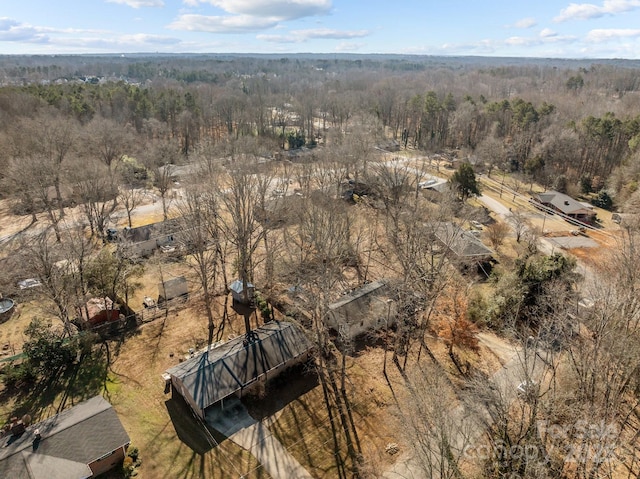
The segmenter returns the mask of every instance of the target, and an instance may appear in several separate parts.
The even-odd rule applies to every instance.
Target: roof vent
[[[570,206],[568,205],[570,204],[568,200],[565,200],[564,203],[566,206]]]

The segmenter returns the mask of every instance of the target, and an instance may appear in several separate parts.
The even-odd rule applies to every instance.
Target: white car
[[[539,390],[539,385],[535,380],[527,379],[519,384],[516,390],[518,396],[527,399],[531,399],[537,395]]]
[[[26,289],[38,287],[42,285],[40,281],[38,279],[34,278],[27,278],[29,279],[22,280],[18,282],[18,285],[21,290]]]
[[[474,228],[478,230],[482,230],[483,229],[483,225],[479,222],[475,220],[471,220],[470,223],[470,225]]]
[[[421,189],[426,189],[435,184],[436,182],[437,184],[437,180],[433,179],[431,179],[426,181],[420,182],[418,183],[418,187]]]

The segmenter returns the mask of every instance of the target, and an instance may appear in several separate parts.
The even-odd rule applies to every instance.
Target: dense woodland
[[[633,62],[600,64],[555,61],[515,62],[493,60],[377,58],[335,59],[298,57],[270,58],[211,58],[197,56],[184,58],[39,57],[9,58],[4,68],[4,86],[0,92],[3,142],[2,171],[9,172],[20,138],[14,131],[28,131],[29,126],[40,130],[38,123],[70,132],[77,139],[61,167],[80,155],[101,159],[92,149],[92,132],[109,130],[115,158],[121,149],[147,163],[182,163],[204,146],[232,138],[249,137],[271,140],[284,146],[315,145],[329,128],[346,133],[356,128],[379,140],[389,136],[406,146],[426,152],[457,150],[461,155],[476,157],[486,163],[530,176],[533,181],[550,185],[561,174],[573,185],[598,191],[606,187],[620,208],[635,193],[637,178],[637,149],[640,131],[637,69]],[[141,158],[129,145],[147,153],[160,145],[180,150],[170,157]],[[108,151],[101,161],[107,168],[112,160]],[[281,138],[296,135],[298,140],[288,143]]]
[[[283,285],[294,285],[312,293],[306,305],[309,333],[319,347],[316,365],[330,417],[339,477],[373,477],[363,458],[357,428],[350,414],[346,358],[355,346],[348,338],[331,336],[324,324],[329,305],[346,290],[376,279],[376,272],[392,278],[397,326],[391,340],[385,339],[392,366],[402,371],[416,408],[405,417],[407,434],[413,434],[424,477],[464,477],[463,458],[451,445],[469,439],[441,414],[448,400],[445,388],[464,401],[486,404],[488,438],[494,448],[534,443],[548,453],[547,461],[534,463],[512,455],[488,458],[483,465],[486,477],[636,477],[640,468],[637,448],[640,348],[636,234],[629,228],[607,265],[607,284],[580,286],[575,261],[559,254],[545,256],[536,249],[537,232],[523,229],[517,235],[517,258],[503,263],[479,291],[468,292],[478,280],[437,249],[433,237],[443,221],[474,217],[465,200],[478,193],[475,183],[437,200],[419,195],[419,176],[402,165],[380,161],[380,151],[393,142],[398,149],[465,159],[481,169],[575,194],[604,194],[613,201],[607,207],[626,213],[640,213],[640,67],[634,63],[392,57],[168,57],[157,58],[69,57],[3,58],[0,103],[0,175],[3,199],[9,200],[14,212],[50,226],[43,234],[30,235],[3,259],[6,266],[42,280],[41,294],[68,336],[77,306],[91,294],[124,297],[134,289],[143,266],[111,251],[102,242],[114,211],[123,207],[129,216],[141,202],[140,190],[154,190],[164,205],[164,217],[182,218],[189,265],[200,286],[211,344],[226,320],[214,316],[211,301],[226,290],[232,276],[257,284],[265,298],[274,301]],[[545,360],[544,391],[531,400],[512,405],[459,358],[460,351],[477,348],[474,331],[485,326],[523,343],[553,344]],[[299,203],[282,222],[264,221],[275,183],[285,191],[294,182],[299,188]],[[603,437],[574,429],[581,421],[610,425],[606,444],[629,444],[613,462],[591,454]],[[435,331],[442,337],[460,383],[452,383],[439,367],[424,338]],[[196,165],[196,174],[184,181],[184,197],[169,212],[167,195],[176,181],[172,173],[183,165]],[[374,200],[344,207],[341,188],[348,179]],[[34,355],[33,368],[54,376],[74,355],[66,351],[52,363]],[[68,206],[80,206],[86,234],[64,224]],[[539,422],[566,426],[563,437],[542,434]],[[590,312],[576,311],[576,304],[587,288],[595,306]],[[572,463],[565,451],[575,446],[588,458]],[[411,366],[427,362],[435,368],[420,377]],[[583,333],[566,324],[582,313]],[[36,324],[30,332],[34,345],[45,335]],[[469,172],[467,164],[453,174],[454,184]],[[263,304],[263,319],[269,319],[269,307]],[[301,158],[287,156],[299,149]]]

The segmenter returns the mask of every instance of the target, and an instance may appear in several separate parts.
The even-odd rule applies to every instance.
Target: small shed
[[[187,281],[183,275],[163,282],[158,284],[158,306],[164,303],[178,298],[187,299],[189,294],[189,290]]]
[[[105,323],[117,321],[120,315],[120,310],[119,305],[115,303],[108,297],[104,297],[102,298],[92,298],[86,303],[84,307],[80,308],[80,315],[86,324],[91,328]]]
[[[243,281],[238,279],[229,285],[230,290],[234,301],[240,303],[248,303],[245,299],[244,289],[244,285]],[[255,288],[253,284],[247,281],[247,298],[251,301],[255,293]]]

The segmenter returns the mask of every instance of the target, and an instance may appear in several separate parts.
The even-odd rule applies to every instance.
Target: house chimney
[[[570,204],[568,200],[565,200],[564,204],[567,206]]]

